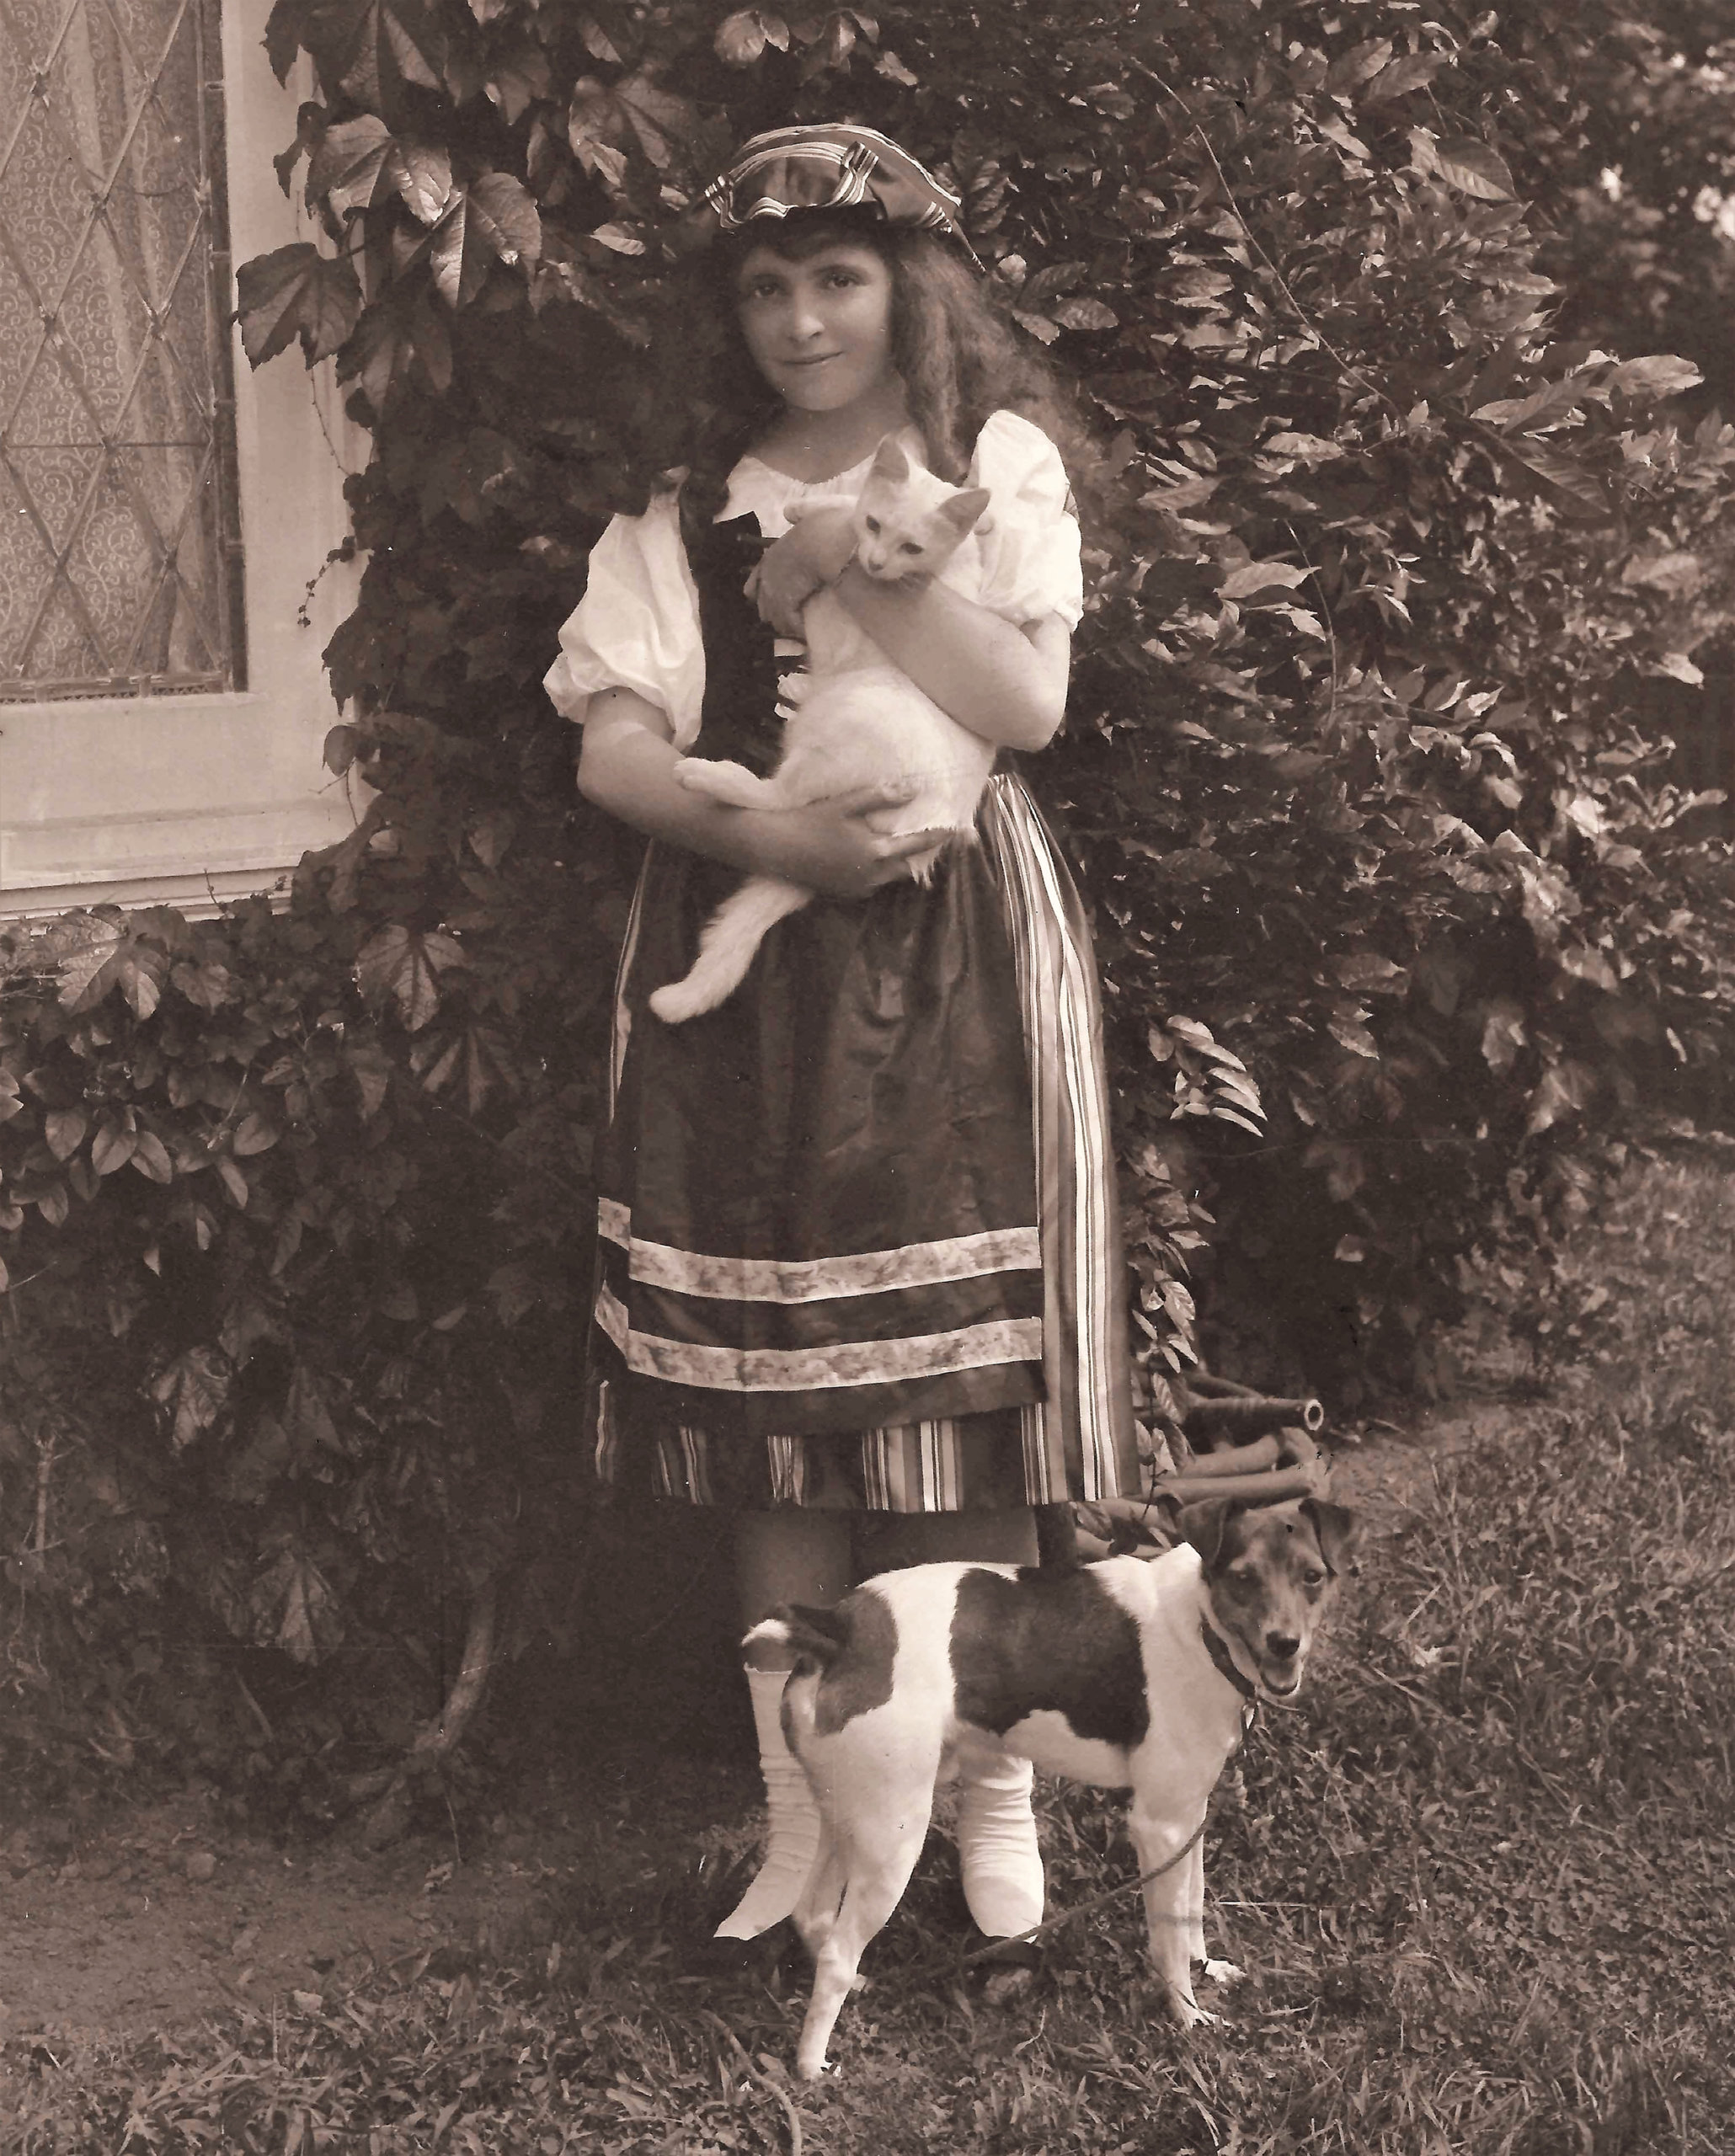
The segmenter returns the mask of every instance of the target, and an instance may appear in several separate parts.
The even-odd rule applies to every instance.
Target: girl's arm
[[[957,722],[994,744],[1019,750],[1039,750],[1053,737],[1064,713],[1070,670],[1070,632],[1057,616],[1018,627],[939,583],[914,579],[892,584],[869,578],[850,560],[855,541],[847,511],[828,508],[805,515],[762,558],[747,587],[763,616],[783,634],[799,636],[802,608],[822,584],[829,584],[851,616],[892,661]]]
[[[1070,632],[1057,615],[1019,627],[938,582],[909,586],[878,581],[852,564],[832,586],[846,611],[894,664],[959,724],[992,743],[1014,750],[1038,750],[1050,741],[1064,716],[1070,671]]]
[[[750,873],[774,874],[836,898],[857,898],[906,873],[905,858],[940,843],[944,833],[928,830],[893,837],[873,831],[863,819],[873,811],[908,800],[909,790],[865,789],[798,808],[769,811],[729,807],[681,787],[672,775],[681,757],[673,743],[667,717],[658,707],[624,688],[610,688],[591,696],[584,728],[576,783],[585,798],[649,836],[675,844]]]

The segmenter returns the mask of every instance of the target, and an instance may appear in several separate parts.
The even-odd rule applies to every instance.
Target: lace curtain
[[[217,0],[0,0],[0,697],[132,694],[236,685],[238,577],[227,422],[228,335],[213,280],[222,181]]]

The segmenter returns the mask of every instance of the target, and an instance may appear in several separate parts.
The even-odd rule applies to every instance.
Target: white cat
[[[900,835],[929,829],[973,833],[976,808],[994,762],[996,746],[959,724],[886,659],[828,587],[809,600],[803,616],[811,671],[784,686],[793,712],[786,721],[782,753],[775,772],[762,779],[739,763],[688,757],[675,766],[675,777],[687,788],[736,807],[786,810],[868,787],[910,786],[908,803],[876,812],[867,819],[877,831]],[[932,576],[945,567],[990,506],[988,489],[957,489],[908,457],[894,435],[882,440],[860,494],[853,505],[817,498],[791,511],[792,518],[822,508],[851,506],[857,542],[854,559],[868,576],[886,583]],[[649,1007],[661,1020],[675,1024],[719,1006],[742,980],[764,936],[777,921],[809,903],[814,892],[787,879],[755,874],[723,902],[704,928],[697,959],[687,976],[651,994]],[[940,851],[938,846],[909,859],[912,874],[926,882]]]

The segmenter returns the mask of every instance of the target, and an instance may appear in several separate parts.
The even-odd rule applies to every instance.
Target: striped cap
[[[849,122],[786,127],[752,137],[707,189],[703,203],[723,232],[734,232],[761,218],[782,219],[800,211],[869,205],[889,224],[942,230],[956,238],[980,269],[958,221],[959,198],[944,188],[914,158],[878,131]]]

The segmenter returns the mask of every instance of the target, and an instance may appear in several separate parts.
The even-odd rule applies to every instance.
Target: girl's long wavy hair
[[[980,428],[995,409],[1009,408],[1032,420],[1054,440],[1076,483],[1087,459],[1083,435],[1052,368],[1028,346],[952,242],[932,232],[887,226],[871,211],[845,210],[800,213],[723,237],[706,252],[684,297],[700,301],[700,312],[684,318],[681,346],[659,402],[665,417],[685,410],[684,442],[665,445],[659,463],[685,466],[681,515],[690,538],[713,520],[726,499],[729,472],[780,412],[782,403],[753,364],[737,323],[737,275],[748,254],[762,245],[787,261],[801,261],[839,240],[870,247],[888,264],[892,283],[892,357],[906,387],[911,419],[924,439],[932,470],[954,484],[964,479]]]

